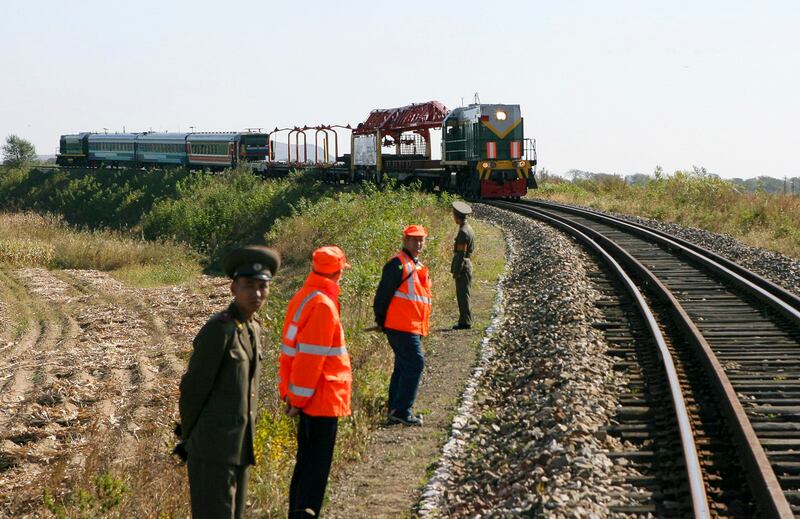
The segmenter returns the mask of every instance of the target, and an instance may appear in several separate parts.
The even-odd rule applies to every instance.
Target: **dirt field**
[[[224,306],[229,296],[225,279],[203,277],[190,288],[131,289],[100,271],[49,271],[42,269],[0,270],[0,431],[0,518],[45,514],[42,492],[59,497],[68,489],[90,487],[77,509],[102,510],[119,490],[113,479],[98,481],[95,474],[157,474],[152,488],[138,489],[141,512],[147,513],[147,502],[154,506],[185,491],[184,472],[168,457],[171,425],[175,417],[165,410],[175,408],[177,383],[194,334],[210,314]]]

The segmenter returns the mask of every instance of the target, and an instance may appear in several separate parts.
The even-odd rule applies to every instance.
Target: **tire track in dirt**
[[[61,279],[71,284],[88,298],[75,309],[76,317],[83,328],[86,339],[93,347],[98,368],[96,373],[102,396],[97,403],[96,426],[97,433],[114,437],[117,462],[124,462],[135,456],[138,435],[149,418],[157,418],[147,409],[158,387],[149,358],[157,341],[157,331],[162,325],[148,312],[143,312],[140,294],[136,290],[127,288],[121,283],[105,273],[85,270],[66,270],[55,274]]]
[[[0,269],[0,300],[2,300],[2,329],[4,338],[3,345],[3,360],[0,364],[0,424],[0,430],[4,430],[12,405],[23,399],[30,385],[31,368],[25,366],[25,360],[29,360],[29,354],[42,332],[37,313],[29,297],[16,279],[3,269]]]
[[[203,293],[193,292],[185,287],[170,287],[155,289],[138,289],[129,287],[105,273],[85,270],[69,270],[62,273],[74,279],[79,288],[88,292],[101,294],[102,298],[117,308],[125,308],[131,312],[120,320],[127,328],[126,334],[128,338],[139,333],[143,333],[136,346],[135,356],[126,363],[126,372],[118,367],[112,372],[119,384],[129,383],[134,391],[130,391],[127,416],[144,417],[148,408],[156,408],[158,412],[152,418],[160,425],[169,425],[169,416],[165,417],[160,408],[165,404],[164,395],[174,396],[174,404],[177,400],[177,383],[185,368],[186,357],[193,337],[205,319],[225,303],[226,293],[220,289],[228,281],[203,277],[198,284]],[[214,310],[197,312],[192,309],[205,308],[210,304],[214,306]],[[133,423],[128,429],[135,430],[139,427]]]
[[[26,269],[12,274],[4,270],[0,274],[4,288],[4,300],[7,294],[13,296],[12,313],[5,314],[9,321],[14,320],[19,331],[25,330],[22,334],[0,358],[0,372],[5,379],[2,389],[2,410],[0,418],[0,504],[3,508],[22,494],[21,488],[42,473],[42,468],[56,456],[66,436],[66,426],[77,417],[77,408],[64,400],[54,386],[55,379],[50,368],[61,366],[64,360],[53,354],[66,344],[68,350],[75,336],[75,329],[68,317],[50,304],[53,297],[68,291],[68,287],[50,280],[46,270]]]

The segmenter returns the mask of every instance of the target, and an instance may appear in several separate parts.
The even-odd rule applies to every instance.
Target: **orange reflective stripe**
[[[297,343],[297,351],[300,353],[305,353],[322,356],[336,356],[341,355],[347,352],[346,347],[338,347],[322,346],[304,343]]]
[[[402,291],[402,286],[395,292],[394,296],[404,299],[430,305],[432,302],[430,298],[416,294],[415,285],[418,277],[416,264],[411,259],[407,262],[400,258],[404,263],[404,275],[407,279],[406,283],[406,292]],[[407,269],[410,273],[410,275],[405,273]]]

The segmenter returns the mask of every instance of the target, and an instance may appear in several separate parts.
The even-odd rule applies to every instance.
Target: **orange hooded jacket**
[[[338,297],[340,292],[339,286],[329,279],[312,272],[307,278],[303,287],[293,296],[288,305],[283,328],[279,373],[279,394],[282,400],[288,400],[291,405],[300,408],[306,415],[335,417],[350,415],[352,377],[350,359],[345,342],[343,329],[340,321]]]

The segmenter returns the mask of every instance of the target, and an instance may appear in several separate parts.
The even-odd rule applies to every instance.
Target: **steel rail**
[[[711,517],[704,481],[691,425],[674,362],[658,323],[645,298],[625,270],[606,249],[581,229],[568,223],[534,210],[525,208],[518,208],[511,204],[503,202],[489,202],[490,205],[513,210],[542,220],[569,233],[595,252],[604,260],[619,278],[626,290],[636,302],[637,307],[647,325],[659,351],[659,357],[664,368],[681,439],[682,451],[688,479],[694,517],[698,519]],[[611,244],[614,249],[619,247],[615,244]]]
[[[654,274],[626,251],[619,249],[621,261],[636,271],[640,279],[652,287],[654,295],[671,310],[673,317],[697,352],[700,359],[709,371],[713,388],[719,396],[723,405],[723,410],[743,458],[748,480],[761,511],[766,517],[789,518],[795,517],[763,448],[730,381],[710,346],[681,304]],[[654,241],[693,258],[707,268],[774,307],[792,321],[800,325],[800,311],[731,270],[670,239],[662,237],[647,229],[622,221],[611,222],[603,215],[571,207],[570,210],[553,208],[595,220],[600,220],[616,227],[624,227],[637,236],[645,236]],[[491,204],[524,214],[540,214],[547,218],[567,221],[601,243],[610,244],[615,243],[597,231],[547,211],[531,209],[531,203],[527,201],[522,203],[495,202]]]
[[[747,280],[760,287],[779,299],[796,309],[800,309],[800,296],[795,294],[746,268],[706,248],[660,230],[647,227],[643,224],[628,221],[622,218],[592,210],[553,202],[548,202],[537,200],[520,200],[523,204],[544,207],[550,207],[569,212],[579,211],[601,217],[610,223],[613,222],[618,225],[633,226],[677,243],[706,257],[711,259]]]
[[[658,232],[641,225],[610,217],[602,213],[591,211],[576,207],[561,205],[557,206],[551,205],[552,209],[566,212],[606,223],[665,246],[695,260],[710,270],[772,307],[800,328],[800,299],[782,289],[780,291],[788,294],[788,296],[780,296],[770,291],[770,286],[778,287],[741,266],[733,269],[716,260],[717,259],[696,249],[705,250],[700,247],[691,248],[682,244],[674,237],[666,233]],[[548,203],[536,201],[524,201],[523,205],[534,205],[542,207],[548,207]],[[762,279],[762,283],[757,283],[747,278]]]

